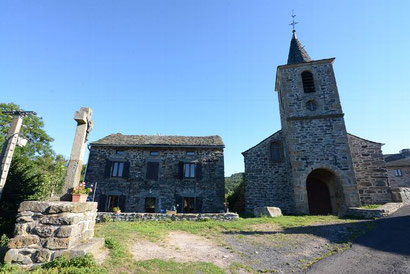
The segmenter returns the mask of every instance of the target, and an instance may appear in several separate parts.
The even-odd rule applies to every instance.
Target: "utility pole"
[[[0,179],[0,200],[1,200],[3,189],[5,184],[12,159],[16,145],[21,146],[26,146],[27,140],[23,138],[18,136],[21,128],[24,116],[32,114],[36,116],[36,113],[32,111],[3,111],[2,114],[8,114],[14,116],[13,120],[6,139],[4,144],[1,156]]]

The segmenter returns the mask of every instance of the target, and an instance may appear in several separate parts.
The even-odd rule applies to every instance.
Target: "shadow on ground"
[[[399,216],[397,217],[393,217],[374,220],[363,221],[355,223],[332,224],[322,225],[315,225],[303,227],[286,228],[281,231],[234,231],[224,232],[228,235],[273,235],[281,233],[282,234],[309,234],[326,239],[331,243],[342,243],[350,240],[354,240],[359,244],[373,249],[391,253],[395,253],[403,255],[410,255],[410,237],[407,236],[410,232],[410,216]],[[386,244],[386,237],[389,241],[389,244]],[[365,234],[366,230],[370,232]]]

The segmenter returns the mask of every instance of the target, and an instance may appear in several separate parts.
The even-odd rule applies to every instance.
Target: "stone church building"
[[[338,214],[348,207],[377,203],[391,202],[391,193],[380,143],[369,141],[346,132],[345,122],[332,65],[335,58],[312,60],[297,38],[293,30],[287,64],[278,66],[276,74],[276,90],[278,94],[282,129],[268,137],[253,147],[243,152],[245,164],[245,189],[246,211],[251,212],[255,207],[269,206],[280,207],[285,213],[312,214]]]
[[[95,194],[94,200],[98,202],[98,211],[112,211],[114,207],[119,207],[124,212],[138,212],[159,213],[168,210],[176,210],[180,213],[220,212],[224,210],[224,144],[220,136],[191,137],[187,136],[131,135],[123,135],[119,133],[107,136],[90,144],[90,151],[85,180],[89,184],[94,184]]]

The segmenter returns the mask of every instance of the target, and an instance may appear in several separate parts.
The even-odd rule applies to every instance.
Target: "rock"
[[[34,257],[34,262],[39,263],[44,263],[49,261],[51,257],[52,253],[50,250],[46,249],[41,249],[37,251],[35,256]]]
[[[29,201],[25,201],[20,204],[18,211],[19,212],[29,211],[32,212],[40,212],[42,213],[47,211],[50,206],[50,202]]]
[[[74,239],[70,238],[49,238],[46,243],[45,246],[46,248],[54,250],[57,249],[66,249],[70,247],[70,246],[74,241]]]
[[[54,232],[54,228],[53,226],[45,225],[39,225],[34,228],[34,233],[35,233],[39,236],[43,238],[50,237]]]
[[[53,215],[47,215],[42,218],[41,217],[40,223],[43,224],[62,225],[69,225],[76,224],[79,222],[80,218],[78,215],[79,214],[65,213],[61,213],[63,214]]]
[[[38,236],[32,235],[21,235],[20,236],[16,236],[16,237],[11,239],[8,245],[9,248],[12,249],[17,249],[25,247],[28,247],[33,245],[37,245],[40,241]]]
[[[80,230],[79,226],[71,225],[73,226],[66,226],[60,227],[57,231],[55,236],[61,238],[65,238],[75,236],[78,234],[79,234]]]
[[[17,249],[9,249],[6,253],[4,259],[4,263],[10,264],[14,261],[16,261],[15,259],[19,253],[19,250]]]
[[[254,214],[256,217],[260,217],[264,216],[269,217],[277,217],[282,216],[282,213],[280,208],[276,207],[256,207],[258,208],[254,208]]]

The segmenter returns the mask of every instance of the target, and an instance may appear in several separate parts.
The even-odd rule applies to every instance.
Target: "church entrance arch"
[[[339,180],[335,174],[331,171],[327,169],[320,168],[312,171],[308,176],[306,180],[306,187],[308,199],[309,210],[310,214],[316,215],[320,215],[337,214],[341,208],[343,196],[343,192],[341,184]]]

